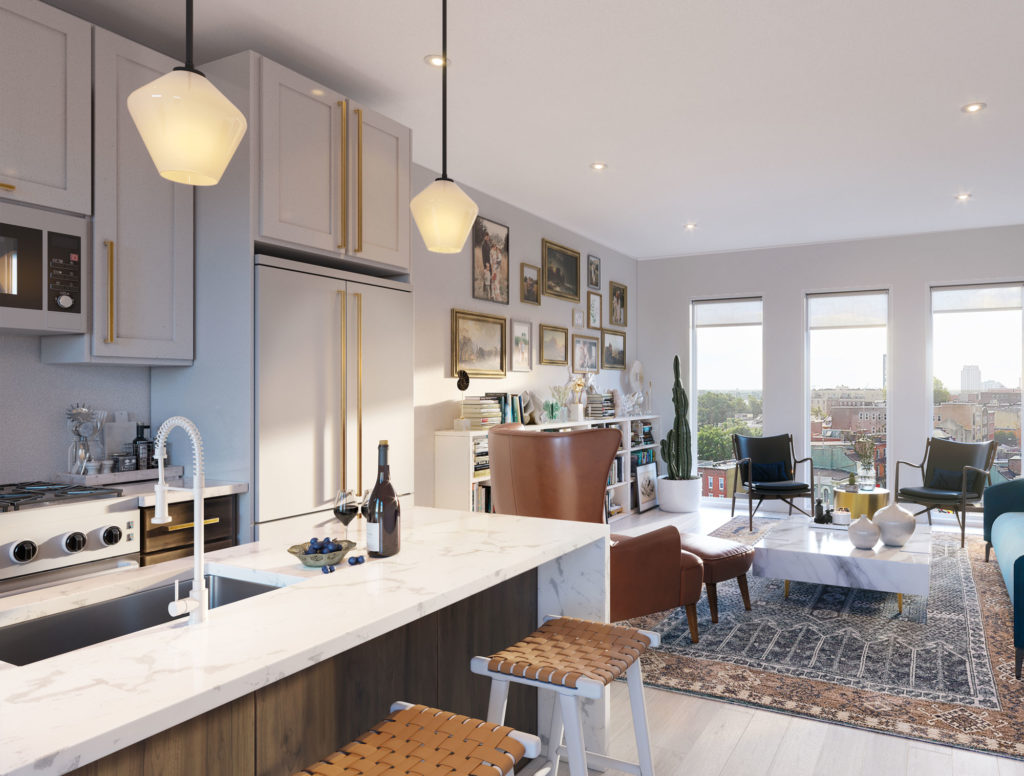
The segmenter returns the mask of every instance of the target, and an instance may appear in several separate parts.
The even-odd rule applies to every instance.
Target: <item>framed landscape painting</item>
[[[500,378],[505,376],[506,319],[502,317],[452,309],[451,318],[451,377],[457,377],[459,370],[465,370],[470,378]]]
[[[571,249],[543,239],[542,244],[542,289],[544,294],[576,302],[580,302],[580,253]]]
[[[529,372],[532,368],[532,322],[511,320],[510,325],[511,348],[510,355],[511,371],[518,372]]]
[[[587,287],[598,292],[601,287],[600,283],[601,265],[601,258],[592,255],[588,255],[587,266]]]
[[[609,325],[627,327],[627,286],[611,281],[609,283]]]
[[[602,368],[620,370],[625,370],[625,333],[606,329],[602,330],[601,363]]]
[[[480,299],[509,305],[509,227],[479,216],[473,225],[472,276],[472,295],[474,299]]]
[[[598,339],[594,337],[573,334],[573,357],[572,372],[577,373],[597,373],[599,369]]]
[[[521,302],[531,304],[540,305],[540,287],[539,283],[540,273],[540,267],[526,263],[521,263],[520,284],[520,298]]]
[[[561,327],[539,324],[539,333],[540,349],[539,364],[566,365],[568,361],[568,329]]]
[[[602,294],[591,291],[587,291],[587,328],[599,330],[602,329]]]

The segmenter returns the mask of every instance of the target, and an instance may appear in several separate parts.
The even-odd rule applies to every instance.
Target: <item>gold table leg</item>
[[[898,606],[898,610],[901,614],[903,610],[903,596],[902,592],[897,594]]]
[[[788,598],[790,590],[790,581],[788,580],[784,580],[784,598]]]

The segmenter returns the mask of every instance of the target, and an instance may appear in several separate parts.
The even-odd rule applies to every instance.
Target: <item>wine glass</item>
[[[334,503],[333,511],[338,520],[344,525],[344,539],[348,541],[348,525],[360,514],[361,506],[358,498],[354,492],[350,490],[339,490],[336,496]]]

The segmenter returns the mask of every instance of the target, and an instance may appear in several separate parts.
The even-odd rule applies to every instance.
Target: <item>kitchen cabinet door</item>
[[[264,58],[261,65],[261,86],[260,233],[262,237],[337,253],[340,249],[340,231],[342,216],[340,182],[342,178],[341,123],[344,97],[309,79]]]
[[[178,63],[168,57],[98,28],[95,33],[95,55],[96,199],[93,248],[92,352],[93,356],[141,359],[156,365],[167,359],[178,363],[193,359],[194,258],[193,237],[193,187],[170,182],[159,175],[127,110],[126,99],[133,90],[172,70]]]
[[[88,215],[91,211],[91,27],[87,22],[33,0],[0,0],[0,125],[0,198]]]
[[[349,366],[348,371],[348,487],[361,492],[372,489],[377,473],[377,450],[379,441],[388,440],[391,481],[398,495],[413,492],[414,428],[413,392],[413,302],[412,293],[349,281],[347,285],[348,306]]]
[[[331,508],[341,482],[341,445],[343,409],[342,377],[343,309],[346,302],[344,281],[308,273],[260,266],[256,267],[256,352],[255,375],[256,407],[256,521],[262,522]]]
[[[353,103],[348,107],[348,169],[350,238],[347,251],[353,256],[374,261],[408,272],[410,264],[409,225],[411,130],[361,105]]]

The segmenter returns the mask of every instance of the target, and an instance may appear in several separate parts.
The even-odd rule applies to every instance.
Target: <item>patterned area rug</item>
[[[929,598],[905,595],[903,614],[898,614],[896,594],[792,582],[789,599],[784,598],[783,581],[748,575],[752,612],[745,611],[735,582],[719,584],[719,623],[712,624],[705,596],[698,605],[700,644],[692,644],[682,608],[633,620],[632,625],[660,632],[663,645],[644,656],[645,681],[649,685],[944,744],[1024,758],[1024,682],[1013,677],[1012,607],[994,558],[986,565],[982,539],[969,537],[967,549],[959,548],[959,534],[934,531]],[[753,545],[777,520],[757,517],[751,533],[744,518],[731,521],[712,534]]]

